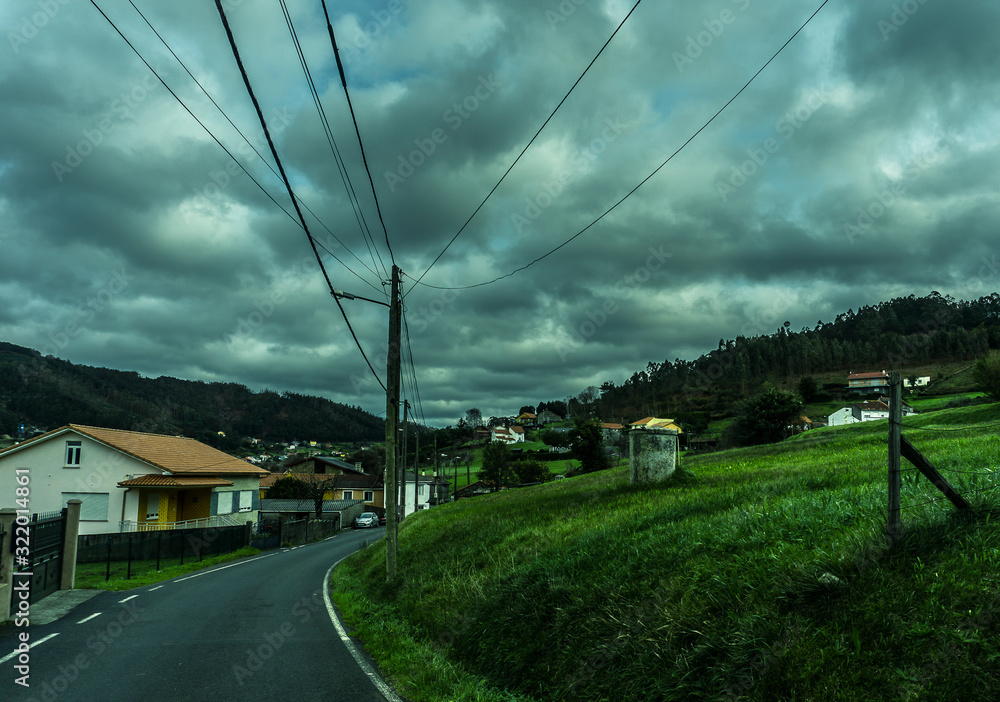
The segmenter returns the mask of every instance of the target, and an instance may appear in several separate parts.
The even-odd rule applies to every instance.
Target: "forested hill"
[[[803,376],[898,369],[905,375],[908,368],[972,360],[1000,347],[1000,296],[996,293],[970,301],[962,301],[934,292],[924,297],[908,296],[842,313],[830,322],[817,321],[815,328],[791,329],[789,323],[776,322],[777,329],[770,333],[755,328],[728,340],[720,340],[719,348],[691,362],[678,359],[653,362],[620,385],[604,383],[596,409],[604,418],[637,417],[663,412],[663,416],[682,417],[685,412],[722,412],[766,382],[791,387]]]
[[[0,433],[14,436],[20,423],[47,430],[71,423],[158,433],[181,434],[224,448],[248,436],[271,441],[313,440],[320,441],[369,441],[384,438],[384,420],[363,410],[317,397],[269,391],[255,392],[240,384],[178,380],[170,377],[142,378],[139,373],[78,365],[51,357],[43,357],[36,351],[0,341]]]

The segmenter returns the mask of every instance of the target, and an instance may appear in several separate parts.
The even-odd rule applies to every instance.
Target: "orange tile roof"
[[[267,471],[193,439],[189,438],[70,424],[16,445],[7,451],[17,450],[71,431],[90,438],[172,474],[231,475],[265,475]]]
[[[235,485],[232,481],[208,476],[185,476],[163,475],[143,475],[132,479],[119,482],[118,487],[160,487],[171,488],[224,487]]]

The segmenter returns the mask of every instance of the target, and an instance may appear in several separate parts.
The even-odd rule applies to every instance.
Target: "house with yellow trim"
[[[0,451],[0,508],[11,507],[35,514],[61,510],[71,498],[82,500],[80,534],[94,534],[242,524],[258,520],[260,479],[267,471],[190,438],[70,424]],[[23,499],[14,491],[19,486],[29,487]]]
[[[629,428],[633,430],[637,429],[662,428],[671,429],[679,433],[683,433],[682,428],[676,423],[674,419],[651,417],[648,417],[629,424]]]
[[[314,455],[297,461],[286,466],[286,472],[265,474],[259,481],[260,498],[266,498],[268,490],[281,478],[292,477],[314,487],[323,488],[323,500],[362,500],[368,509],[381,512],[384,507],[384,484],[382,475],[365,473],[359,466],[331,456]]]

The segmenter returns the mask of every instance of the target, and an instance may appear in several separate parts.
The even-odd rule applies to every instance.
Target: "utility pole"
[[[391,507],[388,499],[383,500],[387,508],[386,558],[387,584],[395,583],[397,568],[398,526],[396,491],[397,478],[396,471],[396,449],[400,386],[401,303],[400,298],[400,269],[394,264],[392,270],[388,340],[386,420],[385,424],[386,438],[386,470],[384,490],[384,498],[392,496]]]
[[[406,484],[405,475],[407,468],[408,414],[409,406],[409,402],[404,399],[403,406],[403,435],[401,461],[402,470],[399,476],[399,488],[397,496],[397,502],[401,516],[405,520],[405,492]]]
[[[414,485],[415,489],[414,502],[414,514],[419,510],[419,455],[420,439],[419,426],[418,424],[416,435],[416,453],[414,467]]]

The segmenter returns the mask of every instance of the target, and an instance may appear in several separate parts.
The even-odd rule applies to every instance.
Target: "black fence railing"
[[[248,525],[237,526],[130,533],[82,535],[78,538],[77,573],[84,571],[102,572],[105,580],[124,578],[128,579],[148,571],[157,571],[172,565],[179,565],[233,552],[249,544],[250,529]]]
[[[251,545],[261,550],[285,546],[292,546],[299,545],[335,534],[340,527],[338,516],[333,519],[319,519],[305,518],[297,520],[264,519],[258,524],[258,528],[251,541]]]

